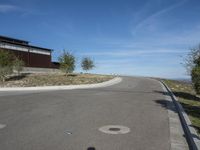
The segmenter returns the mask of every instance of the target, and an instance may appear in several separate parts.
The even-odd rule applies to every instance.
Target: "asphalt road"
[[[165,106],[165,101],[161,85],[156,81],[147,78],[123,77],[123,81],[121,83],[108,87],[92,89],[72,90],[37,92],[22,92],[0,93],[0,149],[3,150],[86,150],[90,147],[93,147],[97,150],[170,150],[169,125],[167,109]],[[107,125],[121,125],[129,128],[131,132],[124,134],[107,134],[99,131],[99,128]]]

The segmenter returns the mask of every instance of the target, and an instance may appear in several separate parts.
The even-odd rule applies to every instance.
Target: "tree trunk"
[[[5,77],[2,77],[3,84],[5,81]]]

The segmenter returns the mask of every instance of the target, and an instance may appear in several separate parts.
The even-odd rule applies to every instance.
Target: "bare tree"
[[[200,44],[198,47],[191,49],[191,50],[187,56],[185,60],[185,65],[188,72],[191,76],[192,82],[195,90],[197,94],[200,94]]]
[[[200,59],[200,43],[199,46],[195,47],[197,48],[192,48],[184,60],[184,65],[189,75],[191,75],[191,72],[194,67],[195,67],[196,63],[196,62],[198,59],[199,57]]]

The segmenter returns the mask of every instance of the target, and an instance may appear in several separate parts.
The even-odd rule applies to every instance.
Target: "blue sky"
[[[200,40],[200,0],[97,0],[16,0],[0,0],[0,34],[30,41],[31,44],[54,49],[53,56],[54,62],[64,49],[68,50],[77,56],[78,64],[83,56],[89,56],[96,62],[96,68],[91,72],[98,73],[104,73],[108,74],[113,73],[121,74],[173,78],[184,78],[189,77],[186,75],[185,68],[181,64],[184,56],[188,53],[189,49],[199,44]],[[76,71],[80,71],[80,65],[77,65]]]

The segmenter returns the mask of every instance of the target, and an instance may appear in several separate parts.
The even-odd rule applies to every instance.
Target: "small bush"
[[[14,60],[13,67],[16,72],[17,70],[18,75],[19,75],[21,71],[22,71],[25,64],[24,61],[21,60],[17,58]]]
[[[13,70],[13,55],[11,53],[1,50],[0,51],[0,80],[4,82],[7,76],[7,75],[12,74]]]
[[[68,74],[68,73],[72,73],[74,71],[75,67],[75,58],[71,53],[67,52],[64,51],[63,53],[59,58],[60,65],[60,69],[64,72]]]
[[[200,44],[198,47],[191,49],[191,50],[188,54],[185,60],[185,65],[188,72],[189,73],[190,73],[192,80],[193,85],[195,90],[197,94],[200,94]]]
[[[198,64],[200,65],[200,45],[194,48],[190,49],[190,51],[187,55],[184,60],[184,63],[183,63],[189,75],[191,74],[193,68]]]
[[[197,94],[200,94],[200,67],[199,66],[195,66],[197,67],[194,67],[191,73],[191,74],[193,85]]]
[[[83,70],[87,71],[93,69],[95,66],[93,61],[88,57],[84,58],[82,60],[81,66]]]
[[[6,51],[4,51],[0,49],[0,67],[11,66],[13,65],[13,60],[14,56],[10,53]]]
[[[10,67],[0,67],[0,78],[2,82],[5,82],[5,80],[7,76],[8,75],[13,73],[13,71],[12,67],[8,66]]]

